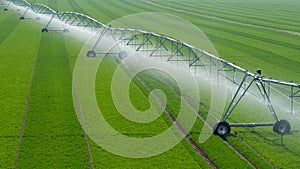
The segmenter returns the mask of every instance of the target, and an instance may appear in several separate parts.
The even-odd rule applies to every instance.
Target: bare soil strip
[[[275,28],[263,26],[241,22],[231,20],[218,17],[214,16],[207,15],[193,12],[184,10],[171,7],[167,6],[152,2],[148,0],[140,0],[142,1],[153,6],[154,6],[170,10],[183,13],[189,14],[197,16],[203,17],[220,21],[228,23],[240,25],[249,27],[256,28],[273,31],[276,32],[284,33],[297,36],[300,36],[300,32],[298,32],[287,30]]]
[[[75,83],[73,83],[73,86],[74,92],[77,102],[77,106],[78,106],[77,108],[80,112],[79,113],[82,129],[83,130],[84,140],[86,148],[87,155],[89,160],[90,168],[91,169],[95,168],[93,166],[92,156],[91,155],[89,146],[87,133],[86,133],[84,120],[82,114],[82,112],[80,102],[78,95],[78,94]],[[73,79],[73,71],[72,67],[69,53],[67,47],[66,48],[66,52],[69,65],[70,69],[70,73],[71,73]],[[71,81],[73,82],[73,80]]]
[[[25,106],[23,118],[22,125],[21,129],[20,134],[18,145],[16,153],[16,156],[14,164],[14,169],[16,169],[17,168],[17,164],[19,159],[19,156],[21,148],[21,144],[24,132],[26,120],[27,116],[28,108],[30,100],[31,93],[32,89],[33,80],[35,75],[36,69],[37,61],[39,54],[39,50],[37,50],[37,53],[35,59],[34,66],[32,74],[32,79],[31,77],[30,85],[26,100],[26,106]],[[40,45],[41,44],[37,45],[40,46]]]

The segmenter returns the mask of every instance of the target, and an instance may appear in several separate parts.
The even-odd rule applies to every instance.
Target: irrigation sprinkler
[[[289,133],[291,128],[290,123],[286,120],[283,119],[279,120],[274,108],[270,98],[270,93],[265,86],[270,84],[275,83],[283,85],[291,86],[291,97],[292,99],[296,93],[299,92],[299,86],[296,84],[279,81],[277,81],[270,79],[266,79],[261,76],[261,70],[257,70],[256,74],[251,74],[253,73],[246,72],[242,81],[239,85],[238,88],[224,114],[223,118],[214,125],[213,130],[214,134],[223,137],[230,133],[230,127],[246,127],[269,126],[273,126],[273,131],[279,134],[284,134]],[[261,123],[238,123],[230,124],[226,121],[230,115],[245,95],[249,91],[250,87],[255,84],[257,88],[267,105],[269,110],[273,117],[275,122]],[[246,78],[251,78],[251,83],[246,84]],[[298,87],[298,91],[294,94],[293,90],[294,87]],[[293,98],[291,102],[293,106],[293,104]],[[292,105],[290,109],[294,109]],[[243,90],[242,94],[239,93]]]
[[[122,60],[126,58],[127,56],[127,52],[125,51],[121,51],[118,53],[118,57]]]
[[[92,18],[86,15],[80,13],[74,12],[59,12],[57,16],[60,21],[64,22],[64,24],[67,24],[71,26],[83,27],[88,28],[88,27],[97,28],[95,29],[100,28],[106,26]]]
[[[31,10],[31,5],[29,5],[26,9],[22,16],[21,15],[19,19],[22,20],[26,19],[25,18],[25,16],[28,12],[30,8]],[[29,19],[31,18],[26,18]]]
[[[96,57],[97,52],[96,54],[95,49],[100,42],[103,37],[104,37],[105,33],[108,29],[106,28],[104,28],[100,34],[99,35],[99,36],[96,41],[95,44],[94,44],[92,49],[87,52],[87,57]],[[102,53],[97,53],[100,54]]]
[[[4,6],[3,11],[8,11],[8,9],[12,1],[13,0],[10,0],[5,6],[4,4],[5,8]]]
[[[121,45],[129,47],[137,52],[143,52],[147,57],[165,58],[167,62],[175,62],[178,66],[180,62],[187,63],[190,70],[197,76],[198,72],[202,71],[209,75],[209,80],[211,80],[212,76],[216,75],[218,81],[224,79],[232,85],[237,87],[233,94],[228,106],[227,106],[221,119],[216,119],[217,123],[213,126],[213,134],[225,138],[230,132],[232,127],[250,127],[269,126],[273,127],[273,131],[282,135],[290,132],[291,128],[289,121],[279,118],[275,107],[276,103],[272,97],[277,94],[290,101],[284,106],[289,106],[289,111],[292,114],[299,109],[300,103],[295,99],[300,98],[300,84],[298,84],[265,78],[262,76],[262,72],[259,68],[256,73],[252,73],[232,63],[226,61],[216,56],[198,48],[178,40],[151,32],[140,30],[125,28],[114,28],[105,25],[86,15],[74,12],[57,12],[44,5],[39,4],[35,4],[28,7],[20,19],[24,19],[27,12],[30,8],[35,14],[51,15],[50,19],[42,30],[42,32],[49,32],[48,28],[53,19],[56,17],[66,25],[86,28],[90,28],[97,31],[99,34],[95,43],[91,49],[86,54],[87,57],[94,58],[99,54],[115,54],[122,60],[127,57],[127,52],[122,50]],[[273,117],[272,122],[252,123],[229,123],[229,118],[244,97],[249,94],[257,98],[261,98],[265,102],[269,112]],[[97,47],[105,35],[110,35],[116,43],[118,50],[117,52],[96,52]],[[273,87],[278,86],[288,91],[288,95],[280,90]],[[12,1],[10,1],[3,10],[8,10],[8,7]],[[69,29],[63,29],[62,32],[69,32]],[[255,87],[255,91],[251,90]]]
[[[5,11],[9,11],[9,8],[11,4],[12,3],[18,7],[30,7],[31,4],[29,3],[25,0],[11,0],[6,4],[2,1],[0,4],[0,6],[5,6],[3,10]],[[14,11],[18,11],[19,13],[20,9],[18,8],[15,10],[11,10]]]
[[[87,52],[87,57],[96,57],[96,54],[94,50],[91,50]]]
[[[48,32],[48,29],[47,28],[43,28],[41,31],[41,32],[45,33],[43,32]]]
[[[300,92],[300,88],[298,84],[291,83],[265,78],[261,75],[262,71],[258,69],[255,74],[249,72],[231,63],[221,59],[213,55],[182,42],[163,36],[152,33],[139,30],[113,28],[109,28],[120,42],[120,44],[124,44],[127,46],[131,46],[134,50],[147,53],[149,57],[166,57],[168,62],[188,62],[191,69],[199,67],[202,67],[204,71],[211,75],[212,73],[211,67],[217,67],[219,79],[222,77],[238,87],[233,96],[222,118],[214,125],[213,130],[214,134],[224,138],[226,135],[230,134],[231,127],[258,127],[269,126],[273,127],[273,131],[279,134],[285,134],[290,132],[291,128],[290,124],[287,120],[279,119],[271,100],[270,86],[274,84],[291,87],[289,98],[291,99],[291,111],[293,111],[294,98],[299,96]],[[247,94],[253,95],[256,97],[262,97],[262,98],[266,104],[269,111],[273,117],[274,121],[273,122],[253,123],[233,123],[231,124],[227,122],[228,118]],[[104,35],[106,30],[103,30],[92,50],[93,52],[99,42]],[[237,74],[242,74],[243,76],[241,81],[238,80]],[[253,92],[251,89],[252,87],[257,88],[258,94]],[[87,55],[90,56],[94,56],[98,53],[94,52],[93,55],[89,55],[90,50]],[[231,72],[226,74],[220,72]],[[297,91],[294,91],[296,87]]]
[[[3,0],[0,0],[0,6],[2,10],[2,6],[3,7],[3,11],[7,5],[7,2]]]
[[[122,43],[133,48],[137,51],[149,52],[148,57],[167,57],[167,62],[188,62],[191,69],[194,67],[203,67],[204,71],[211,75],[211,67],[216,66],[218,71],[218,76],[225,78],[225,79],[238,87],[234,94],[230,103],[226,110],[224,115],[221,120],[216,123],[213,128],[213,133],[224,138],[224,137],[230,133],[232,127],[258,127],[269,126],[273,127],[273,131],[282,135],[290,132],[291,128],[290,123],[284,119],[279,119],[271,100],[270,86],[274,84],[291,87],[289,98],[291,99],[291,112],[293,112],[294,97],[300,97],[300,85],[266,78],[262,77],[262,72],[259,68],[255,74],[249,72],[231,63],[221,59],[204,51],[198,49],[182,42],[163,36],[152,33],[137,30],[123,29],[115,29],[118,31],[122,31],[122,33],[118,33],[123,36],[131,30],[131,35],[124,38],[118,38],[126,42]],[[253,123],[228,123],[227,121],[229,117],[246,94],[251,94],[257,97],[262,97],[267,106],[269,111],[273,117],[274,122]],[[242,82],[237,81],[237,74],[243,74]],[[255,86],[259,92],[258,95],[249,89]],[[232,72],[233,75],[223,74],[219,72]]]
[[[0,1],[0,6],[5,6],[6,5],[3,0]]]
[[[290,113],[293,114],[294,112],[294,99],[296,98],[300,98],[300,88],[299,90],[300,86],[299,86],[296,88],[295,86],[291,86],[290,95],[289,97],[291,102],[291,109]]]
[[[99,54],[104,55],[102,54],[106,55],[108,54],[117,55],[120,60],[122,60],[126,58],[127,56],[127,52],[125,51],[120,47],[119,40],[116,36],[115,32],[112,30],[110,26],[104,26],[102,30],[99,34],[99,35],[96,40],[96,41],[93,45],[92,49],[87,52],[87,57],[97,57],[95,56]],[[104,34],[109,34],[114,40],[115,44],[112,44],[118,48],[118,51],[116,52],[95,52],[96,49],[100,42],[103,38],[106,35]]]
[[[48,28],[51,22],[57,14],[55,13],[53,13],[50,19],[47,23],[45,27],[43,29],[42,27],[42,32],[48,32],[49,31]]]
[[[29,6],[25,11],[23,15],[19,17],[21,18],[18,19],[23,20],[25,19],[25,16],[30,8]]]

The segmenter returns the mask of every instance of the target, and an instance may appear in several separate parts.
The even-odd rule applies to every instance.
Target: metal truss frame
[[[261,70],[257,70],[257,73],[252,73],[242,68],[213,55],[202,50],[180,41],[164,36],[153,33],[140,30],[116,28],[106,28],[111,30],[111,35],[115,36],[115,39],[119,40],[119,43],[127,46],[131,46],[134,50],[146,53],[150,57],[166,57],[168,62],[187,62],[190,68],[195,67],[203,67],[207,73],[211,74],[212,68],[213,66],[217,68],[217,74],[236,85],[237,89],[224,113],[223,117],[214,125],[214,133],[222,137],[229,134],[230,130],[230,127],[245,127],[268,126],[273,126],[274,133],[285,134],[290,131],[290,125],[288,121],[279,119],[273,105],[270,96],[270,85],[275,84],[290,87],[290,93],[289,97],[291,102],[291,112],[293,112],[294,106],[294,98],[300,97],[300,84],[275,80],[261,76]],[[257,97],[262,97],[274,119],[274,122],[256,123],[236,123],[228,124],[226,121],[246,94],[247,92]],[[255,85],[260,94],[258,95],[254,93],[249,88]],[[237,74],[242,74],[243,76],[242,80],[237,80]],[[222,72],[231,72],[229,73],[220,73]],[[98,40],[101,39],[101,35]]]
[[[170,62],[185,62],[189,65],[190,69],[195,68],[195,74],[196,72],[196,68],[202,67],[210,76],[213,72],[212,67],[216,67],[217,75],[224,78],[238,87],[224,113],[223,117],[215,125],[213,129],[214,133],[219,136],[224,137],[230,133],[230,127],[244,127],[267,126],[273,126],[274,131],[280,134],[284,134],[290,132],[290,125],[288,121],[279,119],[276,113],[271,99],[270,98],[270,85],[275,84],[291,88],[289,96],[291,113],[294,111],[294,99],[300,96],[300,84],[275,80],[262,77],[260,69],[256,73],[252,73],[244,69],[205,51],[178,40],[165,36],[154,33],[141,30],[120,28],[111,28],[86,15],[74,12],[59,12],[41,4],[36,4],[32,5],[24,0],[13,0],[15,1],[9,1],[8,5],[13,2],[17,5],[26,6],[35,13],[39,14],[50,15],[50,19],[41,32],[48,32],[48,27],[55,17],[64,23],[73,26],[89,28],[93,28],[99,31],[99,37],[91,50],[87,52],[87,57],[94,57],[98,54],[108,54],[95,51],[98,44],[104,36],[108,33],[116,39],[118,45],[130,46],[132,48],[136,51],[145,53],[149,57],[165,57]],[[230,124],[225,122],[246,94],[249,93],[259,97],[250,90],[249,90],[251,86],[256,86],[261,96],[266,103],[268,108],[274,119],[274,122],[258,123],[240,123]],[[120,51],[113,54],[118,54],[121,59],[127,56],[119,47]],[[242,75],[242,79],[237,80],[237,74]],[[23,18],[27,11],[23,14]]]

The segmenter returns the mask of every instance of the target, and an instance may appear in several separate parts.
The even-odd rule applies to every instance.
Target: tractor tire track
[[[81,108],[80,101],[78,95],[78,94],[75,83],[72,84],[74,85],[73,88],[74,92],[77,102],[77,108],[79,111],[79,115],[81,123],[81,126],[83,131],[85,147],[86,147],[86,152],[88,157],[90,169],[91,169],[95,168],[93,166],[92,156],[90,151],[90,147],[88,141],[88,137],[86,131],[85,125]],[[73,81],[73,71],[72,67],[71,60],[67,47],[64,48],[66,48],[66,52],[69,66],[70,68],[70,73],[72,77],[72,83]]]
[[[223,138],[223,140],[227,145],[229,147],[234,151],[240,156],[240,158],[244,159],[250,166],[254,168],[259,168],[248,158],[239,150],[231,143],[227,140],[224,140]],[[211,129],[213,128],[213,126],[207,122],[203,116],[196,110],[191,106],[187,100],[183,99],[182,101],[194,112],[201,121]],[[262,160],[272,168],[274,168],[274,166],[269,164],[272,164],[264,158],[261,158],[263,156],[257,153],[259,152],[255,151],[252,151],[253,150],[254,150],[251,146],[246,143],[245,143],[247,147],[249,147],[252,152],[256,154],[258,154],[256,155],[262,159]],[[172,88],[170,88],[178,97],[180,93],[179,93]],[[208,112],[208,110],[206,110],[206,108],[201,105],[200,106]],[[164,83],[160,81],[159,81],[159,83]],[[148,89],[148,88],[146,89],[151,90],[150,88]],[[216,119],[216,121],[218,120],[220,119]],[[155,76],[154,73],[153,75]],[[154,80],[156,79],[151,79]],[[141,82],[143,83],[142,80]],[[148,78],[150,78],[149,76]],[[197,144],[196,142],[195,144]]]
[[[237,137],[241,142],[244,145],[249,148],[250,152],[251,151],[258,157],[263,161],[271,168],[276,168],[273,164],[264,157],[251,146],[246,142],[241,139],[241,138],[237,136]],[[206,121],[205,119],[206,118],[202,116],[199,111],[194,109],[189,103],[187,100],[183,99],[183,101],[198,117],[201,121],[211,129],[213,129],[213,126]],[[228,143],[230,144],[226,144],[229,146],[236,149],[237,150],[236,152],[246,158],[243,159],[250,162],[247,163],[249,164],[253,164],[253,167],[256,168],[257,168],[257,166],[241,152],[230,142],[226,140],[223,140]],[[179,94],[174,88],[169,88],[178,96],[180,96],[180,92]],[[200,104],[201,108],[208,112],[207,108]],[[161,81],[160,81],[156,80],[160,83],[164,83]],[[217,119],[214,117],[217,122],[220,119]],[[155,80],[157,79],[153,79],[151,80]],[[153,74],[151,75],[156,75],[154,74]],[[237,152],[238,150],[239,152]]]
[[[206,154],[202,148],[198,146],[198,145],[184,129],[181,125],[176,119],[170,111],[166,108],[158,97],[154,95],[154,96],[156,100],[161,106],[166,114],[170,119],[176,126],[178,129],[188,142],[193,148],[201,157],[203,159],[204,159],[209,166],[214,169],[218,169],[217,165],[216,165],[210,157]],[[141,79],[137,77],[137,80],[150,92],[153,90],[145,83]],[[125,69],[129,70],[128,68]]]
[[[30,82],[30,86],[28,92],[26,100],[26,105],[24,111],[23,119],[22,121],[22,125],[20,133],[20,137],[19,138],[17,150],[16,152],[16,156],[14,164],[14,169],[18,168],[17,167],[18,162],[19,158],[20,151],[21,149],[21,145],[25,128],[26,121],[27,117],[27,115],[30,99],[33,83],[33,82],[35,75],[37,62],[39,55],[39,50],[40,42],[39,42],[37,51],[34,63],[34,67],[32,73],[32,77]]]
[[[228,19],[221,18],[219,17],[202,14],[189,11],[184,10],[171,7],[163,5],[147,0],[141,0],[141,1],[150,5],[166,9],[171,10],[177,12],[189,14],[206,18],[213,19],[219,21],[225,22],[227,23],[239,25],[249,27],[256,28],[273,31],[276,32],[284,33],[297,36],[300,36],[300,32],[293,31],[282,29],[275,28],[263,26],[241,22]]]
[[[258,167],[237,148],[231,143],[228,140],[224,139],[223,140],[228,146],[229,147],[237,153],[240,157],[241,158],[245,160],[250,166],[254,168],[258,168]],[[190,107],[192,111],[196,114],[201,121],[211,129],[213,129],[213,126],[206,121],[205,119],[197,110],[193,109],[191,105],[185,100],[183,100],[186,105]],[[202,105],[201,107],[204,109],[205,109]],[[218,120],[217,118],[216,121]],[[208,110],[207,111],[208,113]]]
[[[239,138],[242,144],[243,144],[247,147],[256,155],[258,156],[256,157],[258,157],[264,161],[270,168],[276,168],[273,164],[264,157],[252,147],[247,143],[244,141],[239,137],[236,138]]]

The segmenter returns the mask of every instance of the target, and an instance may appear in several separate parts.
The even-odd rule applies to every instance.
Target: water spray
[[[242,68],[224,60],[212,54],[184,42],[162,35],[137,29],[123,28],[115,28],[105,25],[86,15],[74,12],[61,12],[55,11],[45,5],[37,4],[33,5],[24,0],[8,1],[4,10],[7,11],[13,4],[24,9],[24,14],[19,18],[22,20],[26,19],[25,15],[31,13],[48,18],[41,32],[48,32],[50,26],[56,23],[62,24],[63,28],[55,31],[67,32],[78,31],[79,28],[83,28],[83,30],[92,34],[96,34],[98,38],[85,55],[91,58],[97,58],[98,55],[107,54],[116,54],[120,60],[125,60],[128,56],[128,52],[122,49],[121,45],[129,47],[135,51],[146,53],[148,57],[161,58],[166,58],[168,62],[179,64],[187,62],[189,71],[193,71],[195,76],[199,76],[202,71],[209,75],[208,81],[213,82],[216,88],[221,81],[225,81],[233,86],[237,87],[233,94],[230,102],[222,116],[213,127],[213,133],[224,138],[230,133],[232,127],[245,127],[268,126],[273,126],[273,131],[282,135],[290,132],[291,126],[288,120],[279,118],[276,109],[282,100],[288,99],[288,104],[282,104],[293,114],[299,113],[300,103],[300,84],[290,82],[286,82],[263,77],[261,69],[257,69],[256,73],[252,73]],[[227,120],[240,102],[246,95],[250,95],[257,99],[262,100],[266,105],[274,120],[273,122],[257,123],[234,123],[230,124]],[[115,42],[116,47],[114,51],[103,53],[97,51],[97,47],[102,39],[110,39]],[[285,91],[289,91],[287,95]],[[280,88],[275,87],[280,85]]]

